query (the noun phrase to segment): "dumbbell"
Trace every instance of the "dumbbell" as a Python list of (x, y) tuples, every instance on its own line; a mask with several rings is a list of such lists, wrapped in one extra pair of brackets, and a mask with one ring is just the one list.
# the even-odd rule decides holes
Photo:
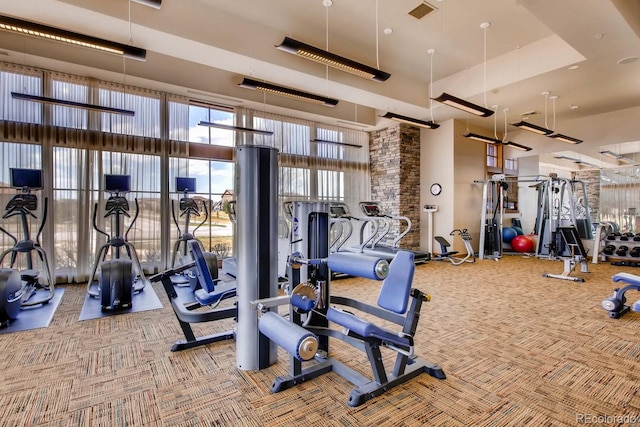
[(622, 245), (618, 247), (616, 251), (615, 250), (616, 255), (622, 256), (626, 256), (629, 249), (628, 246), (624, 245)]
[(640, 257), (640, 246), (634, 246), (629, 253), (629, 255), (636, 258)]
[(614, 254), (616, 247), (613, 245), (607, 245), (603, 248), (603, 252), (605, 255), (609, 255), (609, 256)]
[(616, 239), (616, 235), (613, 233), (609, 233), (611, 234), (608, 234), (606, 239), (609, 240), (614, 240)]
[(640, 241), (640, 233), (638, 234), (637, 234), (633, 237), (633, 241)]

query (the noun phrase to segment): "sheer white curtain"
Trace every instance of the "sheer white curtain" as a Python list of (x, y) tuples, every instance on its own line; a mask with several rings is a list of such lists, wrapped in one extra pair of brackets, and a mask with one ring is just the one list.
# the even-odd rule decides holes
[(640, 233), (640, 167), (636, 166), (621, 167), (601, 170), (600, 174), (599, 215), (599, 221), (607, 221), (614, 222), (619, 225), (621, 232), (625, 232)]
[[(338, 201), (347, 203), (352, 210), (357, 207), (358, 202), (370, 199), (370, 187), (368, 134), (365, 132), (343, 128), (261, 112), (246, 112), (247, 115), (253, 115), (253, 127), (273, 131), (273, 136), (254, 136), (256, 143), (276, 147), (280, 152), (279, 158), (280, 174), (280, 196), (282, 200), (300, 199)], [(321, 140), (326, 142), (311, 141)]]
[[(49, 217), (42, 238), (58, 282), (83, 282), (90, 273), (96, 251), (106, 240), (92, 229), (93, 206), (98, 203), (98, 227), (110, 228), (104, 217), (104, 173), (131, 175), (131, 192), (127, 195), (133, 214), (134, 199), (138, 199), (140, 214), (128, 237), (136, 247), (144, 267), (154, 271), (165, 266), (177, 229), (171, 227), (170, 198), (179, 199), (173, 184), (176, 176), (198, 176), (197, 196), (220, 208), (198, 232), (209, 248), (220, 242), (233, 242), (233, 229), (222, 206), (233, 197), (235, 172), (232, 147), (238, 144), (266, 144), (280, 150), (280, 196), (288, 199), (356, 201), (369, 198), (368, 139), (367, 133), (277, 115), (215, 106), (174, 95), (71, 75), (0, 62), (0, 201), (2, 209), (15, 190), (9, 188), (8, 172), (11, 167), (42, 168), (46, 182), (40, 196), (49, 198)], [(136, 116), (131, 117), (12, 99), (12, 91), (133, 110)], [(273, 130), (275, 136), (254, 136), (196, 126), (202, 118)], [(7, 248), (7, 236), (0, 236), (0, 245)], [(310, 142), (317, 138), (339, 143)]]

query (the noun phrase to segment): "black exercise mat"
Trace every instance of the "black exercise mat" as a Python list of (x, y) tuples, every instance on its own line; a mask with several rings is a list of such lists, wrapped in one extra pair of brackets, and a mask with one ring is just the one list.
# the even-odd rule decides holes
[(104, 317), (113, 315), (159, 309), (163, 307), (155, 291), (151, 285), (147, 284), (142, 291), (134, 294), (132, 300), (132, 308), (115, 311), (102, 312), (101, 306), (99, 298), (91, 297), (87, 294), (79, 318), (80, 321)]
[(59, 288), (55, 290), (55, 296), (46, 304), (25, 308), (20, 311), (17, 320), (12, 321), (10, 325), (6, 328), (0, 329), (0, 333), (9, 333), (33, 329), (42, 328), (49, 326), (64, 294), (64, 289)]

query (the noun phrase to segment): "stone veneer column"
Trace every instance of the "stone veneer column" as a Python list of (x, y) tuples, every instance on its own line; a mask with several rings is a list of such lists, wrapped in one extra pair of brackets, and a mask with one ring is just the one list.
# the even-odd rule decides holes
[[(384, 211), (392, 214), (409, 217), (412, 222), (412, 230), (400, 242), (400, 248), (419, 250), (420, 244), (420, 129), (406, 124), (398, 124), (388, 128), (371, 133), (369, 142), (370, 150), (371, 193), (373, 201), (379, 201)], [(384, 244), (391, 244), (393, 240), (398, 234), (400, 225), (396, 224), (388, 235), (394, 236), (385, 240)], [(405, 226), (403, 221), (402, 226), (403, 231)]]
[(598, 222), (599, 212), (600, 190), (600, 170), (585, 170), (575, 172), (574, 177), (578, 180), (584, 182), (587, 190), (587, 196), (590, 210), (591, 222)]

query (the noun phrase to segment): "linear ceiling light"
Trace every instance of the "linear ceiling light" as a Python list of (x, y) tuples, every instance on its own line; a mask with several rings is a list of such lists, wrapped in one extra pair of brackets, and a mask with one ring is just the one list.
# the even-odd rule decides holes
[(451, 95), (447, 93), (442, 93), (439, 97), (433, 98), (434, 100), (444, 104), (461, 110), (478, 116), (485, 117), (490, 117), (495, 112), (481, 106)]
[(28, 94), (14, 92), (10, 92), (13, 99), (30, 101), (53, 105), (85, 109), (100, 112), (124, 115), (127, 116), (134, 116), (135, 112), (131, 110), (120, 109), (92, 104), (81, 103), (77, 102), (52, 98)]
[(463, 136), (467, 138), (487, 143), (494, 144), (499, 144), (503, 142), (498, 139), (494, 138), (493, 138), (478, 134), (470, 132), (466, 132)]
[(547, 135), (548, 137), (553, 138), (560, 141), (565, 142), (572, 144), (579, 144), (583, 142), (583, 140), (564, 135), (559, 133), (556, 133), (551, 135)]
[(131, 0), (133, 1), (156, 9), (160, 9), (161, 7), (162, 0)]
[(223, 124), (213, 122), (201, 121), (197, 123), (200, 126), (204, 126), (227, 130), (237, 131), (262, 135), (273, 135), (274, 132), (270, 131), (263, 130), (243, 127)]
[(408, 117), (406, 116), (395, 114), (396, 113), (387, 112), (386, 114), (380, 117), (391, 119), (400, 122), (421, 127), (431, 129), (436, 129), (440, 127), (440, 125), (435, 123), (432, 121), (425, 121)]
[(18, 34), (32, 36), (48, 40), (56, 41), (99, 51), (123, 56), (129, 58), (144, 61), (146, 58), (146, 50), (132, 46), (106, 40), (35, 23), (5, 16), (0, 15), (0, 30), (6, 31)]
[(244, 78), (242, 82), (238, 86), (249, 89), (258, 90), (269, 93), (315, 104), (333, 107), (337, 105), (339, 101), (337, 100), (286, 87), (259, 81), (247, 78)]
[(334, 68), (369, 79), (382, 82), (387, 80), (391, 74), (380, 70), (337, 55), (324, 50), (304, 43), (288, 37), (285, 37), (282, 43), (276, 46), (279, 49)]
[(604, 150), (606, 151), (600, 151), (599, 153), (608, 157), (618, 160), (620, 160), (623, 156), (620, 154), (615, 153), (609, 150)]
[(506, 141), (508, 142), (504, 142), (504, 145), (522, 151), (530, 151), (533, 149), (531, 148), (517, 143), (510, 141)]
[(598, 152), (603, 155), (614, 159), (628, 163), (634, 163), (634, 160), (623, 156), (622, 154), (618, 154), (612, 151), (608, 150)]
[(310, 142), (323, 143), (339, 145), (349, 146), (351, 147), (362, 148), (362, 146), (360, 145), (349, 143), (335, 141), (320, 139), (315, 138), (317, 139), (311, 139)]
[(536, 133), (542, 135), (549, 135), (553, 133), (553, 131), (544, 127), (540, 126), (525, 121), (521, 121), (516, 123), (512, 123), (511, 125), (519, 128), (525, 130)]
[(555, 159), (566, 160), (570, 161), (576, 164), (581, 165), (594, 167), (598, 167), (597, 165), (584, 161), (583, 160), (567, 156), (562, 155), (560, 156), (554, 156)]
[(487, 30), (490, 26), (490, 22), (482, 22), (479, 27), (483, 30), (484, 40), (483, 38), (484, 54), (483, 69), (484, 81), (483, 90), (484, 106), (481, 106), (443, 92), (439, 97), (433, 99), (444, 104), (481, 117), (488, 117), (494, 114), (495, 112), (487, 108), (487, 89), (486, 85), (487, 79), (487, 73), (486, 69), (487, 61)]

